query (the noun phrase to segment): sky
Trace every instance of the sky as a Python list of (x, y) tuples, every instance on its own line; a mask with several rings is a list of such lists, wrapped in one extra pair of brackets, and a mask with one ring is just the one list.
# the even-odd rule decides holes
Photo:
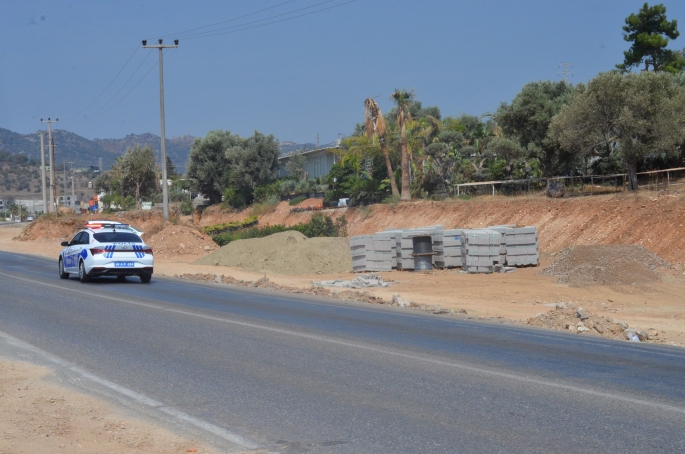
[[(568, 62), (571, 83), (583, 82), (623, 61), (623, 51), (629, 49), (621, 28), (627, 15), (638, 11), (644, 1), (622, 0), (276, 0), (158, 1), (0, 0), (0, 127), (21, 133), (32, 133), (45, 128), (40, 118), (60, 118), (56, 128), (71, 131), (87, 138), (120, 138), (132, 133), (160, 132), (158, 50), (142, 48), (142, 38), (154, 43), (161, 37), (166, 45), (179, 38), (179, 48), (167, 50), (163, 59), (167, 138), (183, 135), (203, 136), (216, 128), (247, 136), (258, 130), (284, 141), (315, 143), (318, 133), (322, 144), (350, 134), (363, 117), (363, 99), (374, 96), (384, 112), (393, 107), (389, 95), (397, 88), (412, 89), (424, 106), (439, 106), (443, 116), (480, 115), (495, 111), (502, 102), (510, 102), (526, 82), (562, 79), (560, 63)], [(685, 1), (665, 0), (668, 19), (677, 19), (684, 35), (670, 43), (669, 49), (685, 49)]]

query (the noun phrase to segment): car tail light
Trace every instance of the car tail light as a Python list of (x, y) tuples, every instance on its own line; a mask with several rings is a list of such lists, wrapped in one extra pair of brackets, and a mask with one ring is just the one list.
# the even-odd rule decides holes
[(151, 247), (147, 247), (147, 248), (142, 249), (142, 252), (146, 254), (153, 255), (153, 251)]
[(90, 251), (92, 255), (98, 254), (102, 254), (102, 253), (106, 252), (105, 249), (99, 248), (91, 248)]

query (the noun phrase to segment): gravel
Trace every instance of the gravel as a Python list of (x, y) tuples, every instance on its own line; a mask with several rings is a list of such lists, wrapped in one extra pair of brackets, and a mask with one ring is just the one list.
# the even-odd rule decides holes
[(557, 277), (557, 282), (566, 283), (573, 287), (582, 287), (594, 285), (622, 285), (643, 284), (660, 281), (659, 268), (669, 267), (670, 264), (642, 246), (636, 245), (583, 245), (561, 251), (558, 256), (556, 261), (539, 273), (540, 275), (553, 276)]

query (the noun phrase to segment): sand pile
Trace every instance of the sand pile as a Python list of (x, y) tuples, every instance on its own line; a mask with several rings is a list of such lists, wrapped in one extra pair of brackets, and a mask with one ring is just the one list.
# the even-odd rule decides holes
[(194, 262), (196, 264), (221, 266), (240, 267), (251, 271), (270, 272), (289, 275), (322, 274), (339, 273), (351, 271), (352, 266), (348, 239), (340, 237), (336, 238), (308, 238), (300, 232), (292, 231), (288, 231), (274, 234), (264, 238), (240, 240), (229, 243), (218, 250)]
[(541, 271), (540, 275), (557, 276), (557, 282), (566, 283), (574, 287), (579, 287), (593, 285), (623, 285), (642, 284), (660, 281), (661, 277), (657, 269), (671, 266), (667, 262), (645, 248), (637, 245), (597, 245), (589, 246), (585, 245), (563, 250), (559, 254), (557, 260), (551, 265)]
[(183, 255), (199, 255), (208, 254), (218, 249), (218, 245), (212, 241), (210, 236), (192, 227), (184, 225), (175, 225), (167, 223), (161, 230), (152, 235), (144, 234), (143, 237), (144, 241), (153, 248), (155, 257), (172, 258)]

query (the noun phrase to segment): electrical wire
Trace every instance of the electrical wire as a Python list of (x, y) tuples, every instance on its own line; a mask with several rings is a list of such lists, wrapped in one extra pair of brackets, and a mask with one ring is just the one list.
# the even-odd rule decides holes
[(325, 8), (318, 10), (279, 20), (257, 25), (252, 26), (240, 29), (217, 33), (207, 32), (211, 34), (207, 34), (201, 36), (189, 37), (183, 39), (186, 40), (196, 39), (220, 35), (234, 33), (251, 29), (257, 28), (282, 22), (306, 16), (314, 14), (339, 7), (356, 1), (358, 0), (349, 0), (349, 1)]
[(98, 109), (86, 118), (81, 122), (75, 124), (81, 124), (89, 120), (95, 116), (111, 102), (121, 91), (135, 75), (141, 67), (145, 62), (152, 52), (148, 52), (148, 53), (135, 70), (118, 90)]
[(273, 9), (286, 4), (291, 3), (296, 0), (289, 0), (282, 3), (266, 8), (247, 14), (230, 19), (212, 24), (178, 32), (174, 34), (172, 34), (161, 36), (163, 38), (174, 37), (178, 37), (177, 35), (185, 34), (189, 32), (211, 27), (225, 23), (231, 22), (237, 20), (257, 14), (269, 10)]
[(199, 35), (202, 35), (210, 33), (215, 33), (223, 30), (227, 30), (245, 26), (248, 25), (288, 15), (299, 12), (304, 10), (313, 8), (320, 5), (332, 2), (333, 0), (325, 0), (325, 1), (294, 10), (261, 19), (256, 20), (244, 23), (222, 28), (201, 32), (182, 35), (176, 36), (177, 38), (182, 39), (189, 39), (188, 37)]
[(136, 54), (140, 47), (137, 45), (134, 51), (128, 59), (123, 66), (105, 88), (82, 110), (68, 119), (73, 119), (85, 111), (102, 96), (102, 95), (112, 84), (121, 73)]

